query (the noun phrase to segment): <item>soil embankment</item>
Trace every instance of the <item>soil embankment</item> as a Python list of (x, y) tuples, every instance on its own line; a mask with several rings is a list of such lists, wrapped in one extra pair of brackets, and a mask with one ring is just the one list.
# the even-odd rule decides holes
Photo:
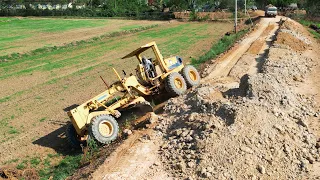
[[(320, 65), (319, 46), (301, 25), (289, 19), (280, 20), (268, 18), (261, 21), (269, 24), (260, 24), (255, 31), (207, 68), (205, 74), (207, 76), (199, 87), (180, 97), (170, 99), (165, 107), (165, 112), (157, 117), (151, 118), (151, 122), (157, 121), (153, 130), (142, 131), (138, 137), (132, 136), (120, 146), (120, 151), (115, 151), (96, 172), (92, 174), (93, 179), (232, 179), (302, 179), (319, 177), (319, 154), (320, 150), (319, 135), (319, 95), (320, 89), (317, 83), (320, 77), (316, 73)], [(124, 154), (121, 147), (125, 148), (133, 137), (137, 139)], [(117, 162), (112, 165), (108, 162)], [(241, 43), (246, 43), (244, 48)]]

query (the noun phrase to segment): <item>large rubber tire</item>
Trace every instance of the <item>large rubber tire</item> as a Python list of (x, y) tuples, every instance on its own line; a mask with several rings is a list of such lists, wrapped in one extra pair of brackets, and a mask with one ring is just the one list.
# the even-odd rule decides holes
[(66, 130), (66, 138), (68, 143), (74, 148), (80, 148), (82, 143), (84, 146), (86, 142), (84, 141), (80, 141), (78, 137), (77, 133), (73, 125), (72, 124), (68, 124)]
[(103, 115), (94, 116), (96, 117), (92, 118), (90, 129), (90, 135), (97, 141), (102, 144), (107, 144), (113, 141), (117, 138), (119, 131), (119, 127), (117, 122), (114, 117), (110, 116), (111, 115), (101, 114)]
[(173, 96), (177, 96), (181, 95), (187, 90), (187, 86), (185, 80), (179, 73), (175, 72), (174, 72), (167, 76), (167, 77), (165, 81), (165, 88), (168, 93)]
[(181, 72), (183, 77), (184, 77), (185, 80), (188, 88), (195, 86), (198, 86), (200, 83), (200, 76), (196, 68), (190, 65), (188, 65), (184, 67)]

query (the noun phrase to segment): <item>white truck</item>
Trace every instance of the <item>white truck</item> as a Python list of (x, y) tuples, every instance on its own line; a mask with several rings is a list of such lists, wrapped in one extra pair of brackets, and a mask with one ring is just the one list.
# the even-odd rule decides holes
[(265, 17), (276, 17), (277, 13), (277, 7), (274, 6), (270, 4), (269, 5), (265, 7)]

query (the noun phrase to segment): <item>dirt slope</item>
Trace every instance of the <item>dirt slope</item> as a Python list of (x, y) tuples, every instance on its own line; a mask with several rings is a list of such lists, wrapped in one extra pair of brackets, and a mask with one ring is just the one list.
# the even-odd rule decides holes
[[(312, 179), (319, 177), (319, 160), (320, 145), (318, 141), (319, 137), (319, 87), (316, 83), (319, 79), (318, 71), (320, 65), (319, 46), (311, 37), (301, 25), (289, 19), (283, 22), (278, 19), (267, 18), (262, 20), (256, 30), (223, 56), (208, 67), (202, 85), (181, 97), (170, 99), (165, 108), (165, 112), (159, 118), (155, 131), (142, 131), (145, 135), (140, 134), (141, 140), (133, 145), (124, 155), (117, 150), (92, 176), (93, 179), (236, 179)], [(133, 141), (124, 141), (123, 147)], [(145, 164), (139, 159), (146, 160)], [(116, 156), (120, 154), (125, 157)]]

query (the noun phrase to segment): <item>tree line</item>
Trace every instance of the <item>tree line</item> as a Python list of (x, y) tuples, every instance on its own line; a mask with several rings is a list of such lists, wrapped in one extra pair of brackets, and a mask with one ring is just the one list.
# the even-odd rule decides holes
[[(0, 3), (1, 10), (0, 15), (4, 15), (3, 12), (9, 13), (11, 11), (19, 12), (25, 15), (68, 15), (91, 16), (105, 16), (109, 17), (120, 16), (136, 16), (144, 14), (160, 14), (169, 9), (172, 11), (180, 11), (187, 10), (194, 11), (198, 10), (209, 11), (213, 11), (225, 9), (233, 10), (235, 6), (235, 0), (2, 0)], [(305, 8), (310, 15), (320, 15), (320, 0), (246, 0), (247, 7), (250, 7), (254, 5), (261, 9), (267, 5), (272, 4), (278, 7), (286, 7), (292, 3), (297, 3), (300, 8)], [(31, 4), (49, 4), (53, 5), (58, 4), (67, 4), (72, 2), (72, 6), (67, 9), (62, 10), (60, 9), (49, 10), (45, 9), (35, 9), (28, 6)], [(20, 10), (13, 10), (14, 5), (24, 5), (26, 9)], [(238, 7), (242, 9), (244, 8), (245, 0), (238, 0)], [(83, 5), (84, 8), (78, 9), (77, 10), (76, 5)]]

